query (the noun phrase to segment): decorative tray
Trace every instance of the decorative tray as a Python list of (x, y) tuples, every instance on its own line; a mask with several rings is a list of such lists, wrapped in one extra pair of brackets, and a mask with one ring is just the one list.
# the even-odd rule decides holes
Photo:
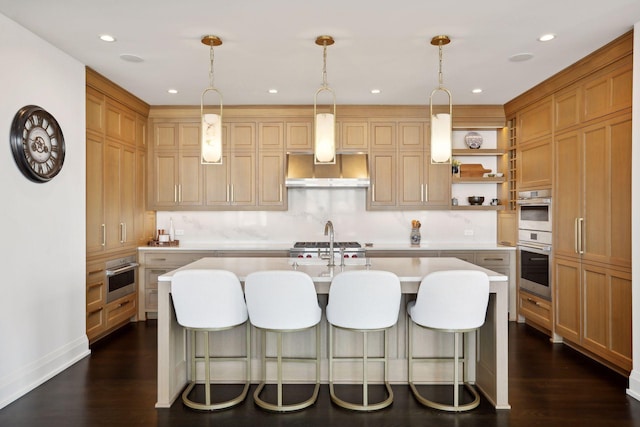
[(179, 246), (179, 240), (177, 240), (166, 242), (161, 242), (157, 240), (151, 240), (148, 242), (148, 246), (155, 247), (175, 247)]

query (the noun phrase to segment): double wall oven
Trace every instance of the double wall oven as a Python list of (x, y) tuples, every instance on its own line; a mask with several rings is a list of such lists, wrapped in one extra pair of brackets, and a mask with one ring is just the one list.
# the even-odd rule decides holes
[(548, 300), (551, 300), (551, 271), (550, 267), (552, 258), (552, 202), (550, 190), (540, 190), (536, 191), (519, 192), (518, 205), (518, 239), (519, 285), (521, 289)]

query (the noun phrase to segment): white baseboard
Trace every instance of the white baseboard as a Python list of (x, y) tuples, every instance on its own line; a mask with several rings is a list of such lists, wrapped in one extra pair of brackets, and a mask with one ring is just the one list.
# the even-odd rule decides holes
[(15, 370), (11, 374), (0, 379), (0, 409), (8, 405), (74, 364), (90, 354), (87, 337), (85, 335), (43, 356), (37, 360)]

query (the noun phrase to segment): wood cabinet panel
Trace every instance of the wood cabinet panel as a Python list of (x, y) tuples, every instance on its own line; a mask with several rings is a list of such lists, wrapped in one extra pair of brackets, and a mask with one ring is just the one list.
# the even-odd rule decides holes
[(371, 139), (371, 149), (376, 150), (387, 150), (396, 151), (396, 122), (385, 122), (371, 121), (370, 125)]
[(229, 128), (230, 136), (230, 149), (235, 152), (240, 151), (254, 151), (256, 148), (256, 126), (255, 122), (240, 122), (238, 123), (230, 123)]
[(555, 175), (553, 209), (553, 247), (555, 255), (576, 256), (577, 236), (576, 232), (577, 220), (581, 215), (581, 205), (582, 201), (580, 175), (582, 169), (581, 160), (580, 137), (578, 132), (570, 132), (556, 137), (555, 144), (555, 158), (558, 159), (555, 166)]
[(424, 175), (424, 156), (423, 152), (401, 152), (398, 154), (399, 158), (398, 206), (420, 206), (424, 201), (425, 196), (423, 179)]
[(205, 205), (210, 206), (214, 206), (222, 204), (228, 204), (229, 200), (229, 180), (228, 165), (229, 159), (228, 154), (223, 154), (223, 164), (219, 165), (212, 164), (210, 165), (203, 165), (205, 200)]
[(121, 201), (120, 190), (122, 186), (121, 175), (121, 145), (116, 143), (107, 141), (105, 148), (105, 161), (104, 178), (105, 182), (111, 184), (105, 186), (104, 191), (105, 223), (106, 232), (105, 247), (108, 250), (119, 249), (121, 244), (121, 230), (120, 223)]
[(149, 204), (152, 209), (165, 208), (169, 208), (175, 206), (178, 200), (177, 194), (179, 161), (177, 152), (155, 152), (153, 158), (154, 165), (151, 177), (153, 184)]
[(107, 99), (105, 115), (105, 128), (106, 136), (118, 139), (120, 142), (128, 144), (135, 145), (136, 141), (136, 118), (135, 113), (118, 104)]
[(179, 173), (178, 196), (178, 203), (182, 206), (200, 206), (203, 202), (203, 195), (202, 191), (203, 181), (200, 152), (181, 152), (179, 156)]
[(359, 121), (343, 120), (339, 122), (340, 135), (338, 139), (338, 150), (342, 152), (365, 151), (367, 150), (369, 145), (368, 136), (368, 122), (359, 120)]
[(631, 65), (595, 78), (584, 84), (584, 121), (588, 121), (632, 106), (632, 87), (633, 77)]
[(555, 113), (554, 128), (554, 132), (559, 132), (571, 127), (578, 125), (580, 122), (580, 112), (582, 99), (580, 89), (573, 87), (555, 95), (554, 96)]
[(574, 260), (555, 257), (553, 267), (553, 282), (554, 292), (553, 296), (555, 328), (556, 333), (572, 341), (580, 344), (581, 330), (581, 268), (580, 263)]
[(552, 129), (553, 117), (552, 113), (553, 109), (553, 105), (551, 101), (551, 97), (547, 97), (542, 100), (535, 103), (518, 114), (518, 135), (519, 143), (530, 141), (539, 138), (551, 135)]
[(282, 151), (284, 147), (284, 123), (280, 122), (260, 122), (258, 125), (258, 146), (259, 150), (269, 150)]
[(235, 205), (244, 205), (246, 206), (255, 205), (256, 201), (255, 192), (255, 169), (255, 155), (252, 153), (236, 153), (230, 155), (231, 199), (231, 203)]
[(117, 300), (105, 306), (106, 314), (106, 325), (107, 329), (113, 328), (128, 321), (132, 317), (136, 315), (137, 311), (137, 297), (136, 293), (133, 293)]
[(550, 188), (552, 184), (553, 164), (553, 152), (550, 138), (543, 138), (543, 139), (520, 145), (518, 152), (519, 171), (518, 178), (518, 188), (522, 190), (531, 189)]
[(384, 206), (395, 206), (396, 202), (396, 184), (397, 180), (396, 167), (396, 154), (392, 152), (371, 153), (371, 185), (369, 193), (369, 207)]
[(632, 151), (632, 120), (627, 116), (618, 121), (613, 122), (610, 127), (611, 161), (609, 194), (610, 198), (608, 202), (612, 218), (610, 226), (610, 245), (609, 262), (614, 265), (630, 267), (632, 256), (631, 231), (632, 215), (632, 187), (630, 180), (632, 173), (632, 165), (630, 160)]
[(312, 119), (307, 120), (293, 121), (286, 121), (286, 150), (290, 152), (311, 152), (313, 148), (312, 145)]
[(286, 210), (286, 204), (284, 196), (284, 179), (285, 175), (284, 166), (284, 155), (280, 152), (263, 152), (259, 154), (259, 165), (258, 170), (259, 174), (258, 185), (258, 203), (262, 206), (269, 206), (280, 207)]
[(425, 136), (424, 124), (419, 122), (401, 122), (398, 124), (399, 142), (398, 146), (400, 151), (405, 150), (410, 151), (423, 150), (426, 145)]
[(179, 137), (178, 141), (179, 149), (187, 151), (200, 151), (201, 141), (201, 122), (189, 122), (187, 123), (180, 123), (178, 126)]
[(551, 303), (535, 295), (520, 290), (518, 297), (518, 306), (520, 315), (524, 316), (528, 320), (542, 327), (548, 331), (551, 331), (553, 326), (552, 321), (552, 312)]
[(95, 131), (101, 134), (104, 134), (105, 118), (105, 99), (104, 95), (90, 88), (87, 88), (86, 99), (86, 129)]
[(146, 118), (142, 117), (143, 116), (138, 115), (136, 119), (136, 146), (141, 149), (146, 151), (147, 147), (147, 122)]
[(177, 123), (155, 123), (153, 126), (153, 144), (154, 150), (178, 150), (178, 127)]
[(86, 249), (87, 255), (100, 254), (105, 248), (105, 235), (104, 200), (103, 190), (104, 180), (104, 139), (91, 133), (87, 132), (86, 141)]

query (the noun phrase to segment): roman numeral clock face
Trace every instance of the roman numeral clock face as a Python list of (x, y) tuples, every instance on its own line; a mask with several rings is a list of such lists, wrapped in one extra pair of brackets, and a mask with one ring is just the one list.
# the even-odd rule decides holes
[(65, 146), (63, 134), (57, 122), (53, 116), (38, 106), (31, 105), (24, 107), (18, 111), (13, 120), (10, 137), (12, 152), (17, 165), (21, 172), (30, 180), (39, 183), (47, 182), (60, 172), (63, 164), (65, 153)]

